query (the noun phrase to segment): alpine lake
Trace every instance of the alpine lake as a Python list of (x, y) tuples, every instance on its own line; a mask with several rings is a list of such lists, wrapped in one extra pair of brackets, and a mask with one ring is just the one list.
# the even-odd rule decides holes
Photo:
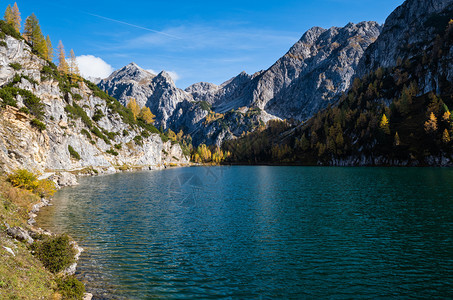
[(77, 277), (85, 283), (95, 299), (302, 299), (401, 298), (408, 299), (453, 297), (453, 169), (433, 168), (379, 168), (223, 166), (181, 168), (81, 178), (78, 186), (65, 188), (57, 192), (51, 206), (42, 209), (37, 219), (39, 226), (57, 233), (68, 233), (85, 249), (79, 261)]

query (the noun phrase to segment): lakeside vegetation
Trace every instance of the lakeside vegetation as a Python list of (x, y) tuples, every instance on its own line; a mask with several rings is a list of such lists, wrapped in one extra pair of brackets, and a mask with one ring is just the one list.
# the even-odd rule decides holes
[[(49, 197), (55, 193), (55, 184), (47, 179), (39, 180), (37, 175), (21, 168), (10, 175), (0, 174), (0, 241), (2, 245), (0, 252), (0, 298), (5, 299), (81, 299), (85, 291), (83, 284), (72, 276), (66, 276), (60, 272), (68, 267), (74, 260), (75, 250), (68, 235), (56, 236), (46, 236), (27, 224), (28, 215), (34, 205), (40, 202), (42, 197)], [(26, 233), (35, 240), (31, 244), (25, 240), (21, 241), (11, 236), (12, 232), (9, 228)]]

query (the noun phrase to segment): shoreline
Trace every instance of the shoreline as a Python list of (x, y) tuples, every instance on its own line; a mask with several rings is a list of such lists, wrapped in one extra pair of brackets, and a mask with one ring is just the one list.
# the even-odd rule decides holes
[[(124, 170), (113, 168), (109, 168), (103, 172), (99, 172), (99, 170), (93, 167), (83, 168), (83, 169), (67, 171), (65, 170), (50, 172), (45, 173), (44, 175), (39, 178), (44, 179), (50, 179), (55, 183), (57, 191), (58, 191), (64, 188), (71, 187), (79, 185), (79, 178), (84, 177), (92, 177), (105, 176), (123, 173), (158, 171), (196, 166), (198, 166), (193, 164), (189, 164), (185, 165), (170, 166), (142, 167), (132, 167)], [(28, 214), (27, 224), (33, 233), (51, 236), (55, 234), (49, 230), (41, 228), (37, 223), (36, 219), (40, 210), (44, 207), (53, 206), (52, 199), (41, 198), (40, 202), (33, 205), (32, 208)], [(74, 239), (71, 243), (76, 251), (75, 262), (67, 268), (61, 272), (61, 274), (68, 275), (75, 275), (77, 269), (78, 261), (84, 250)], [(92, 300), (93, 294), (88, 291), (84, 295), (83, 300)], [(88, 173), (87, 170), (92, 171)]]

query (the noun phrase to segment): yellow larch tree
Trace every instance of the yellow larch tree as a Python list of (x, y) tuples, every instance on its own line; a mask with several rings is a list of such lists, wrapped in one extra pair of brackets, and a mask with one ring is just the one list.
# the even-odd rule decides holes
[(447, 129), (445, 129), (442, 136), (442, 141), (446, 144), (448, 144), (449, 143), (451, 139), (449, 133)]
[(13, 23), (11, 24), (17, 32), (20, 32), (21, 26), (21, 15), (16, 2), (15, 2), (12, 9), (12, 21)]
[(11, 5), (8, 5), (5, 11), (4, 15), (4, 19), (7, 24), (12, 25), (13, 25), (13, 15)]
[(129, 108), (132, 112), (135, 120), (136, 120), (140, 113), (140, 108), (135, 99), (136, 98), (131, 98), (128, 104), (127, 103), (127, 108)]
[(49, 36), (48, 34), (46, 38), (47, 54), (47, 59), (50, 61), (52, 61), (54, 57), (54, 52), (53, 47)]
[(155, 116), (151, 111), (149, 107), (144, 106), (144, 107), (141, 108), (140, 113), (140, 117), (148, 124), (153, 124), (155, 121)]
[(71, 75), (72, 80), (75, 81), (79, 78), (80, 74), (80, 73), (76, 57), (74, 52), (72, 48), (70, 51), (69, 64), (69, 72)]
[(64, 46), (61, 40), (59, 41), (58, 50), (58, 59), (59, 63), (58, 66), (58, 70), (63, 73), (66, 74), (69, 72), (69, 67), (67, 62), (66, 59)]
[(437, 125), (437, 119), (433, 112), (431, 112), (430, 115), (429, 119), (424, 123), (424, 128), (427, 133), (432, 133), (436, 132), (438, 128)]
[(390, 134), (389, 123), (387, 116), (384, 113), (383, 115), (380, 122), (379, 126), (383, 131), (384, 133), (389, 134)]

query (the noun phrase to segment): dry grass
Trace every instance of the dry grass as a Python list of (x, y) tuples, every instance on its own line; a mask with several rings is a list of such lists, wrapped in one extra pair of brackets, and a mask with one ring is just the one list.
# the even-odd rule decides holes
[[(31, 253), (26, 244), (16, 241), (7, 235), (5, 223), (7, 223), (11, 226), (21, 226), (25, 228), (29, 210), (33, 204), (38, 202), (40, 198), (30, 192), (13, 187), (10, 183), (6, 182), (5, 177), (0, 176), (0, 299), (51, 299), (56, 285), (52, 274), (43, 267), (42, 263), (37, 260)], [(4, 247), (8, 247), (14, 252), (15, 256), (8, 252)]]

